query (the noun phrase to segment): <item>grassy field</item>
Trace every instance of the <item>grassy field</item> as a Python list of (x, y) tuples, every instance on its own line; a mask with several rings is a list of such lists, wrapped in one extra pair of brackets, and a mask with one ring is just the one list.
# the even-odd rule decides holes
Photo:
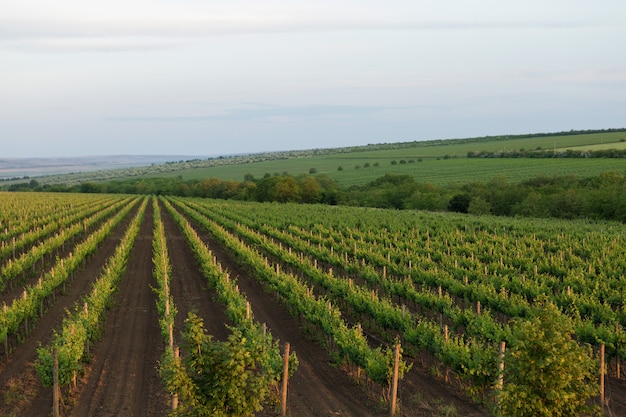
[(592, 176), (604, 171), (615, 171), (622, 172), (626, 170), (626, 159), (496, 159), (466, 158), (467, 153), (473, 151), (492, 151), (518, 149), (585, 149), (594, 150), (615, 148), (624, 150), (626, 143), (619, 141), (626, 136), (624, 132), (542, 137), (500, 140), (487, 142), (440, 144), (428, 146), (418, 143), (414, 146), (394, 149), (384, 149), (285, 159), (184, 170), (159, 174), (158, 176), (180, 176), (184, 179), (214, 178), (241, 181), (248, 174), (258, 178), (268, 175), (287, 173), (292, 175), (307, 174), (313, 170), (318, 174), (327, 174), (345, 186), (364, 184), (388, 173), (411, 175), (421, 182), (429, 182), (441, 185), (465, 183), (469, 181), (487, 182), (497, 176), (505, 176), (509, 182), (518, 182), (541, 175), (549, 176), (562, 175)]
[[(187, 170), (164, 174), (159, 176), (181, 176), (185, 179), (215, 178), (241, 181), (247, 173), (258, 179), (266, 173), (274, 174), (286, 172), (293, 175), (309, 173), (309, 167), (316, 167), (318, 174), (326, 174), (335, 179), (345, 186), (364, 184), (388, 173), (411, 175), (421, 182), (429, 182), (440, 185), (467, 183), (471, 181), (487, 182), (497, 176), (504, 177), (511, 182), (518, 182), (538, 176), (573, 175), (581, 177), (593, 176), (606, 171), (626, 172), (626, 160), (622, 159), (470, 159), (466, 158), (434, 159), (425, 159), (419, 162), (391, 165), (390, 161), (378, 161), (380, 165), (374, 166), (372, 161), (370, 167), (364, 168), (364, 160), (311, 158), (304, 161), (297, 160), (275, 161), (251, 164)], [(337, 166), (344, 166), (343, 172), (338, 170)]]
[(570, 149), (577, 150), (586, 150), (593, 151), (613, 149), (621, 150), (626, 149), (626, 141), (622, 142), (612, 143), (605, 143), (589, 145), (582, 145), (577, 147), (573, 147)]

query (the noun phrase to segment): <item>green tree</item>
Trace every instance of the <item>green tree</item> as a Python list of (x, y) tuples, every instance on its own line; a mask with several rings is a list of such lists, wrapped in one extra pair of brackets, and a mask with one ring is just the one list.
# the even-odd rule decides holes
[(329, 176), (324, 174), (321, 174), (315, 177), (320, 185), (322, 191), (321, 194), (321, 202), (326, 204), (335, 205), (343, 200), (343, 193), (341, 185), (334, 179)]
[(322, 195), (322, 189), (320, 183), (314, 178), (310, 176), (304, 176), (300, 181), (300, 185), (302, 202), (307, 203), (319, 203), (321, 199)]
[(470, 206), (471, 198), (469, 194), (458, 194), (453, 196), (448, 205), (448, 210), (450, 211), (462, 213), (468, 213), (468, 211)]
[(587, 415), (597, 412), (597, 407), (589, 407), (589, 400), (600, 393), (596, 375), (597, 363), (593, 358), (590, 346), (578, 344), (572, 337), (574, 330), (572, 321), (544, 296), (539, 296), (536, 313), (528, 320), (518, 320), (514, 328), (513, 343), (507, 354), (505, 362), (504, 386), (499, 399), (501, 415), (520, 417), (563, 417)]
[(479, 197), (475, 197), (471, 199), (468, 209), (468, 213), (473, 214), (479, 215), (484, 214), (491, 214), (491, 204), (483, 198)]
[(277, 180), (273, 188), (270, 192), (270, 195), (273, 201), (283, 202), (299, 202), (301, 197), (301, 192), (300, 187), (297, 181), (293, 177), (286, 175), (282, 175), (284, 176), (277, 177)]

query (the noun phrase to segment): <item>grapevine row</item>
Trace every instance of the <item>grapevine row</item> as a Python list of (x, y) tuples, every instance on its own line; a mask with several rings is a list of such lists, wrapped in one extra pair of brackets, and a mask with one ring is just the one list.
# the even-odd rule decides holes
[[(226, 307), (227, 314), (234, 325), (230, 331), (237, 331), (239, 340), (246, 344), (246, 348), (260, 353), (261, 357), (260, 362), (267, 379), (276, 384), (281, 380), (283, 361), (278, 344), (264, 326), (254, 320), (252, 311), (246, 299), (240, 292), (236, 283), (220, 265), (189, 223), (169, 202), (163, 199), (163, 203), (185, 237), (199, 263), (203, 274), (217, 294), (219, 299)], [(161, 373), (171, 393), (188, 400), (192, 397), (189, 392), (191, 380), (187, 376), (180, 360), (173, 356), (171, 336), (171, 330), (174, 320), (175, 309), (165, 287), (160, 291), (159, 300), (167, 299), (165, 309), (162, 308), (163, 301), (159, 301), (162, 316), (161, 323), (162, 334), (166, 334), (166, 326), (170, 346), (164, 353)], [(160, 211), (157, 206), (155, 221), (154, 259), (157, 279), (165, 284), (168, 280), (170, 269), (163, 227), (160, 218)], [(293, 352), (289, 359), (290, 374), (297, 368), (297, 358)], [(220, 381), (224, 386), (228, 386), (229, 381)]]
[[(168, 211), (183, 233), (194, 253), (201, 267), (202, 273), (208, 281), (211, 287), (215, 289), (219, 299), (226, 307), (227, 315), (234, 325), (242, 329), (245, 335), (248, 331), (252, 334), (257, 333), (261, 330), (263, 326), (253, 320), (253, 314), (250, 306), (244, 295), (239, 290), (236, 281), (231, 278), (229, 273), (224, 270), (190, 224), (167, 200), (163, 200)], [(272, 344), (271, 340), (271, 336), (268, 332), (267, 336), (268, 346)]]
[(171, 276), (171, 267), (168, 254), (164, 227), (162, 220), (160, 207), (156, 198), (152, 198), (153, 214), (153, 263), (154, 267), (153, 274), (157, 283), (157, 310), (159, 314), (159, 324), (161, 331), (163, 337), (170, 350), (173, 349), (173, 328), (176, 311), (172, 296), (169, 291)]

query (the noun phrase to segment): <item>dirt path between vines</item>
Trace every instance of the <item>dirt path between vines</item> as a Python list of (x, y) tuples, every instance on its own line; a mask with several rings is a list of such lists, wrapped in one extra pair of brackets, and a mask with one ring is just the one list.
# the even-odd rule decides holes
[(176, 345), (180, 346), (181, 342), (180, 334), (184, 328), (184, 321), (189, 312), (194, 312), (203, 319), (205, 328), (216, 340), (225, 341), (229, 335), (225, 324), (229, 323), (224, 306), (215, 299), (216, 294), (208, 288), (207, 280), (202, 274), (198, 263), (195, 258), (191, 249), (182, 233), (165, 208), (161, 206), (162, 216), (172, 271), (171, 282), (171, 292), (177, 312), (175, 323), (174, 341)]
[(166, 416), (167, 400), (156, 368), (164, 343), (159, 330), (155, 295), (151, 288), (154, 284), (152, 273), (152, 244), (153, 210), (149, 203), (142, 224), (134, 245), (112, 309), (107, 314), (105, 322), (105, 330), (102, 340), (94, 346), (94, 355), (87, 381), (71, 414), (73, 416)]

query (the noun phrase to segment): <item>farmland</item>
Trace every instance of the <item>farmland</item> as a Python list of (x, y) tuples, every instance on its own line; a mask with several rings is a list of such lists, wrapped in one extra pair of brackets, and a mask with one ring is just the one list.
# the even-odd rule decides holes
[(493, 151), (517, 149), (534, 149), (538, 148), (559, 150), (576, 149), (623, 149), (625, 142), (621, 142), (626, 133), (622, 132), (611, 133), (496, 139), (421, 142), (390, 144), (377, 149), (375, 144), (361, 149), (357, 148), (344, 151), (331, 152), (318, 155), (313, 151), (306, 156), (249, 162), (243, 159), (241, 163), (221, 164), (204, 168), (200, 167), (148, 175), (154, 177), (180, 176), (184, 179), (218, 178), (224, 180), (242, 180), (246, 174), (258, 178), (267, 174), (288, 173), (292, 175), (308, 174), (312, 168), (319, 174), (326, 174), (344, 186), (362, 185), (388, 173), (405, 174), (410, 175), (420, 182), (427, 182), (439, 185), (462, 184), (469, 180), (487, 182), (497, 175), (503, 176), (514, 182), (519, 182), (541, 175), (549, 176), (575, 174), (581, 177), (593, 176), (605, 171), (624, 171), (626, 165), (622, 159), (570, 160), (555, 159), (538, 161), (525, 159), (515, 160), (478, 160), (466, 158), (467, 153), (473, 151)]
[[(512, 345), (516, 320), (531, 317), (538, 297), (545, 294), (572, 322), (577, 343), (591, 346), (596, 359), (603, 343), (607, 362), (607, 403), (613, 416), (626, 413), (623, 361), (626, 357), (623, 263), (626, 258), (623, 227), (621, 223), (507, 218), (331, 206), (243, 202), (185, 198), (88, 194), (2, 193), (0, 199), (2, 291), (0, 317), (0, 381), (2, 394), (1, 415), (48, 415), (52, 402), (50, 352), (59, 351), (62, 415), (166, 415), (177, 383), (158, 371), (158, 363), (169, 363), (174, 346), (183, 345), (184, 320), (193, 312), (202, 319), (205, 331), (222, 344), (241, 332), (253, 341), (262, 332), (267, 335), (258, 341), (270, 364), (287, 341), (295, 355), (287, 403), (288, 415), (388, 415), (390, 353), (397, 342), (402, 346), (398, 416), (490, 415), (494, 403), (500, 342)], [(281, 415), (276, 401), (257, 416)], [(187, 404), (184, 390), (178, 392), (182, 408)], [(183, 348), (183, 358), (193, 353)]]
[[(405, 163), (400, 163), (403, 158), (365, 156), (361, 157), (347, 156), (321, 159), (315, 158), (304, 160), (269, 161), (264, 163), (216, 168), (193, 169), (159, 175), (159, 177), (175, 177), (179, 175), (188, 180), (199, 180), (205, 178), (216, 178), (224, 180), (242, 180), (247, 173), (259, 179), (266, 174), (274, 175), (286, 172), (293, 175), (306, 174), (314, 167), (318, 174), (326, 174), (346, 187), (365, 184), (388, 173), (413, 176), (417, 181), (441, 185), (461, 185), (469, 180), (487, 182), (495, 176), (505, 177), (516, 182), (530, 179), (540, 175), (552, 176), (574, 174), (581, 177), (591, 176), (606, 171), (624, 171), (626, 164), (623, 159), (588, 159), (582, 160), (560, 159), (555, 160), (519, 159), (501, 159), (431, 158), (420, 161), (416, 158), (411, 161), (405, 159)], [(391, 161), (399, 162), (392, 165)]]
[[(503, 136), (476, 138), (386, 143), (347, 148), (301, 150), (247, 155), (235, 155), (172, 161), (163, 164), (123, 169), (115, 169), (38, 177), (30, 176), (42, 185), (53, 185), (62, 184), (74, 186), (86, 182), (121, 181), (129, 179), (180, 178), (185, 181), (212, 178), (223, 180), (242, 181), (247, 175), (258, 179), (264, 176), (287, 173), (293, 175), (310, 174), (314, 169), (315, 175), (327, 175), (346, 187), (365, 184), (388, 173), (410, 175), (418, 181), (438, 185), (461, 184), (469, 180), (488, 182), (496, 173), (512, 182), (519, 182), (541, 175), (575, 174), (580, 177), (594, 176), (607, 171), (623, 172), (626, 167), (623, 158), (573, 159), (552, 158), (539, 160), (519, 159), (500, 160), (467, 158), (468, 152), (492, 152), (541, 149), (554, 151), (624, 149), (626, 133), (621, 129), (615, 131), (571, 132), (517, 136)], [(21, 182), (22, 178), (2, 181), (7, 186)]]

